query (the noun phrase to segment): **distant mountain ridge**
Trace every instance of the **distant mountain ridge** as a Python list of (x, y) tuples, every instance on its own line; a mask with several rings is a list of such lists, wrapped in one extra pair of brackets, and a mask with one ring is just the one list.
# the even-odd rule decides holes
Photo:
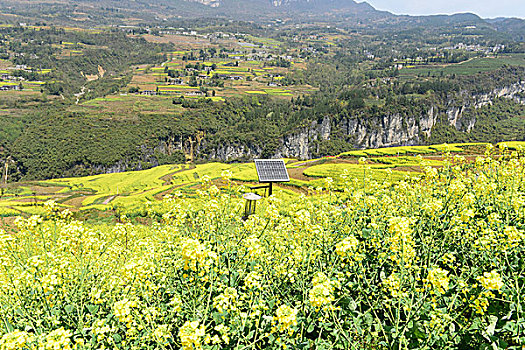
[(327, 13), (343, 15), (361, 15), (365, 18), (370, 15), (391, 15), (390, 13), (376, 10), (366, 2), (358, 3), (352, 0), (76, 0), (72, 1), (62, 0), (0, 0), (0, 12), (18, 14), (39, 13), (47, 13), (53, 10), (68, 11), (72, 14), (84, 11), (88, 13), (93, 11), (116, 10), (120, 13), (133, 13), (136, 18), (149, 18), (153, 15), (159, 17), (175, 17), (194, 18), (223, 16), (238, 20), (253, 20), (275, 18), (286, 16), (294, 18), (303, 15), (307, 15), (311, 18), (320, 18)]
[[(352, 0), (181, 0), (183, 1), (201, 4), (212, 8), (216, 8), (218, 12), (225, 12), (225, 14), (246, 13), (250, 10), (254, 11), (251, 15), (266, 15), (271, 14), (276, 15), (284, 13), (288, 14), (293, 13), (298, 14), (306, 12), (315, 13), (337, 12), (348, 13), (365, 13), (382, 12), (376, 10), (366, 2), (358, 3)], [(178, 0), (170, 0), (174, 3)]]
[(509, 35), (517, 41), (525, 41), (525, 20), (514, 18), (483, 19), (473, 13), (464, 13), (451, 15), (416, 16), (398, 15), (376, 9), (366, 2), (359, 2), (352, 0), (73, 0), (0, 0), (0, 20), (2, 13), (19, 15), (22, 19), (36, 19), (77, 25), (83, 21), (88, 13), (86, 25), (113, 24), (127, 24), (127, 18), (133, 18), (136, 24), (138, 20), (149, 24), (169, 21), (192, 20), (202, 18), (221, 18), (259, 23), (276, 20), (282, 20), (306, 23), (322, 23), (355, 27), (368, 27), (389, 30), (401, 30), (419, 27), (425, 28), (440, 27), (470, 27), (475, 26), (489, 28)]
[[(352, 0), (245, 0), (239, 2), (243, 3), (258, 3), (262, 5), (277, 7), (294, 6), (305, 6), (315, 7), (324, 6), (343, 7), (348, 5), (353, 6), (360, 5)], [(186, 0), (184, 1), (195, 2), (208, 6), (215, 7), (226, 6), (232, 3), (238, 2), (240, 1), (230, 0)], [(361, 3), (363, 4), (372, 8), (372, 6), (367, 3)]]

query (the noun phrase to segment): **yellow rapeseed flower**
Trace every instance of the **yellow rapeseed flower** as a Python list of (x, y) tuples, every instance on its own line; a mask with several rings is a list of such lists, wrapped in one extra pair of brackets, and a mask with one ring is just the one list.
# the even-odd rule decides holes
[(231, 287), (227, 287), (224, 292), (220, 294), (214, 298), (213, 303), (214, 307), (220, 312), (228, 311), (236, 309), (236, 305), (238, 298), (238, 294), (236, 289)]
[(184, 262), (184, 269), (196, 271), (198, 267), (209, 268), (214, 261), (217, 257), (216, 253), (208, 249), (205, 245), (194, 239), (188, 238), (183, 240), (181, 244), (181, 252), (182, 258)]
[(336, 244), (336, 248), (335, 250), (338, 255), (342, 257), (346, 257), (351, 255), (352, 254), (357, 250), (359, 243), (359, 241), (352, 235), (351, 235), (340, 242)]
[(496, 270), (492, 270), (494, 271), (484, 273), (483, 276), (479, 277), (478, 280), (482, 285), (485, 289), (491, 290), (500, 291), (504, 285), (504, 284), (503, 280), (499, 274)]
[(287, 305), (281, 305), (276, 312), (276, 317), (275, 317), (278, 322), (280, 331), (288, 331), (291, 335), (293, 332), (292, 326), (293, 327), (297, 326), (297, 321), (296, 317), (298, 312), (298, 310)]
[(133, 308), (137, 307), (137, 302), (133, 300), (130, 300), (126, 298), (120, 301), (115, 302), (114, 306), (113, 304), (113, 309), (114, 315), (118, 318), (120, 322), (126, 323), (130, 323), (131, 322), (133, 318), (131, 314)]
[(414, 219), (405, 217), (394, 217), (389, 220), (389, 225), (388, 230), (391, 235), (387, 241), (390, 243), (391, 259), (398, 264), (402, 263), (407, 266), (411, 266), (414, 259), (416, 258), (415, 243), (412, 236), (413, 231), (411, 227), (414, 223)]
[(168, 328), (168, 325), (158, 325), (153, 333), (154, 340), (161, 344), (165, 344), (171, 337), (171, 335)]
[(309, 293), (309, 300), (310, 304), (316, 308), (320, 308), (328, 305), (332, 303), (335, 299), (333, 294), (335, 287), (338, 283), (335, 281), (331, 281), (324, 273), (318, 272), (312, 281), (313, 286)]
[(49, 333), (49, 334), (45, 336), (45, 341), (43, 349), (48, 350), (60, 350), (62, 349), (67, 350), (72, 349), (71, 337), (73, 336), (72, 331), (66, 330), (62, 327)]
[(383, 281), (384, 288), (390, 293), (393, 298), (398, 298), (405, 297), (408, 295), (407, 294), (402, 287), (402, 285), (401, 280), (398, 274), (391, 274), (388, 278)]
[(180, 329), (178, 334), (181, 341), (182, 350), (198, 350), (202, 349), (202, 341), (206, 334), (205, 325), (199, 325), (199, 321), (192, 321), (194, 322), (186, 321)]
[(33, 336), (26, 332), (17, 330), (13, 330), (15, 331), (8, 333), (4, 335), (0, 339), (0, 350), (10, 350), (25, 349), (30, 348), (29, 344), (33, 343), (35, 340)]
[(446, 292), (449, 288), (449, 282), (448, 271), (444, 270), (440, 268), (434, 268), (429, 270), (427, 279), (429, 283), (433, 286), (434, 290), (438, 291), (438, 292), (442, 293)]

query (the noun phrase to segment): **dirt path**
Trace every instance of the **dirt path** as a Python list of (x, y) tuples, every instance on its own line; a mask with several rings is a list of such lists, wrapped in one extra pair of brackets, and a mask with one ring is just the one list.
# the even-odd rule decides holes
[(170, 182), (173, 176), (174, 175), (181, 172), (195, 169), (196, 167), (196, 166), (192, 164), (186, 169), (187, 168), (182, 168), (172, 173), (167, 174), (159, 178), (164, 181), (163, 186), (171, 185), (170, 184)]
[(308, 168), (307, 167), (303, 167), (301, 168), (294, 168), (288, 169), (288, 171), (290, 178), (291, 178), (303, 181), (309, 181), (314, 180), (313, 178), (305, 176), (304, 174), (304, 170)]
[(15, 227), (14, 222), (16, 218), (14, 217), (0, 217), (0, 228), (9, 232), (12, 231), (14, 227)]
[(173, 192), (177, 189), (188, 185), (190, 184), (181, 184), (173, 186), (169, 189), (162, 192), (158, 193), (153, 196), (156, 200), (162, 200), (164, 196), (165, 196), (172, 193)]
[(102, 204), (105, 205), (109, 204), (109, 203), (117, 197), (117, 195), (114, 195), (110, 197), (105, 200)]

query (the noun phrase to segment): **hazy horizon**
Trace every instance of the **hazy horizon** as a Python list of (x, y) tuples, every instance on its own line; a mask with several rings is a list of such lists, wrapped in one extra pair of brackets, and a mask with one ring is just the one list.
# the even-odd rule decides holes
[(492, 0), (435, 0), (430, 2), (418, 0), (365, 0), (370, 4), (379, 10), (385, 10), (396, 14), (423, 15), (451, 14), (468, 12), (476, 14), (484, 18), (509, 17), (516, 17), (525, 19), (525, 0), (502, 0), (495, 2)]

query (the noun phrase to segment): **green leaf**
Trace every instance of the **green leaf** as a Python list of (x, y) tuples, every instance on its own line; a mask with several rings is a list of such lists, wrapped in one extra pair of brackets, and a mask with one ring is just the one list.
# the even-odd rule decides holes
[(15, 313), (20, 316), (24, 316), (24, 313), (21, 309), (17, 308), (16, 310), (15, 308)]
[(416, 338), (421, 339), (426, 339), (427, 337), (426, 333), (422, 332), (419, 328), (417, 323), (413, 329), (413, 333)]
[(486, 329), (486, 333), (490, 336), (493, 336), (495, 332), (496, 325), (499, 317), (492, 315), (490, 316), (489, 317), (489, 321), (490, 319), (489, 325)]
[(213, 318), (215, 322), (216, 323), (218, 324), (223, 322), (224, 317), (223, 313), (215, 312), (213, 314)]
[(66, 305), (64, 309), (65, 309), (66, 313), (71, 314), (74, 310), (74, 306), (70, 304), (69, 304), (67, 305)]
[(357, 303), (354, 301), (356, 300), (350, 299), (348, 303), (348, 306), (350, 310), (355, 311), (357, 308)]
[(89, 304), (87, 305), (86, 306), (88, 310), (91, 314), (96, 314), (98, 312), (99, 308), (99, 307), (100, 306), (96, 305)]
[(456, 330), (456, 326), (454, 322), (452, 322), (451, 324), (450, 322), (449, 328), (449, 332), (452, 334), (454, 334)]
[(468, 330), (471, 331), (478, 330), (480, 326), (481, 322), (479, 317), (475, 318)]
[(113, 334), (113, 338), (115, 342), (116, 343), (120, 343), (122, 341), (122, 337), (118, 334)]
[(363, 238), (367, 238), (371, 237), (372, 229), (369, 229), (366, 228), (362, 229), (362, 236)]
[(507, 321), (502, 328), (502, 330), (508, 331), (512, 333), (513, 335), (517, 330), (517, 326), (515, 321)]
[(7, 328), (7, 333), (10, 333), (14, 331), (14, 328), (12, 324), (10, 324), (10, 322), (6, 320), (5, 319), (6, 330)]
[(372, 315), (371, 314), (367, 312), (364, 316), (364, 320), (367, 325), (372, 325), (374, 323), (374, 319)]
[(313, 331), (315, 328), (315, 323), (310, 323), (310, 324), (307, 329), (307, 333), (309, 333), (313, 332)]

